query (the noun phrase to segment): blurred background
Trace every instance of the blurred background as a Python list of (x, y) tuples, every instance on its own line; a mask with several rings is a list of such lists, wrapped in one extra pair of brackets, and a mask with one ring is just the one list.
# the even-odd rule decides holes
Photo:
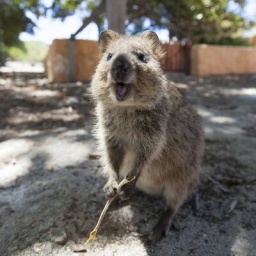
[[(42, 63), (45, 59), (50, 46), (54, 39), (68, 39), (74, 34), (76, 39), (97, 40), (99, 32), (109, 27), (122, 33), (133, 34), (149, 29), (156, 31), (162, 41), (167, 42), (171, 40), (188, 40), (194, 44), (208, 44), (229, 45), (252, 46), (256, 32), (256, 0), (182, 0), (178, 1), (170, 0), (125, 0), (121, 1), (111, 0), (77, 0), (73, 1), (67, 0), (54, 1), (50, 0), (11, 0), (0, 0), (0, 65), (3, 66), (9, 63), (9, 67), (17, 68), (17, 62), (10, 65), (10, 61), (20, 61), (24, 63), (21, 68), (25, 69), (24, 62), (33, 66), (38, 72), (43, 69)], [(119, 15), (118, 24), (107, 20)]]
[[(79, 251), (88, 251), (90, 256), (108, 255), (129, 256), (133, 255), (148, 256), (176, 255), (213, 256), (223, 255), (242, 256), (256, 256), (256, 169), (256, 103), (256, 0), (57, 0), (0, 0), (0, 256), (43, 256), (47, 255), (76, 256)], [(98, 62), (98, 47), (97, 42), (100, 31), (109, 28), (125, 34), (135, 34), (150, 28), (158, 34), (166, 54), (161, 63), (168, 79), (174, 81), (203, 119), (206, 145), (203, 166), (202, 182), (199, 188), (200, 210), (194, 212), (194, 200), (189, 200), (175, 217), (178, 228), (154, 247), (146, 240), (163, 208), (162, 202), (139, 194), (132, 202), (110, 209), (104, 221), (97, 239), (86, 248), (82, 245), (96, 222), (105, 201), (103, 189), (106, 180), (101, 175), (101, 164), (98, 160), (97, 145), (92, 132), (95, 120), (95, 111), (91, 96), (89, 81)]]

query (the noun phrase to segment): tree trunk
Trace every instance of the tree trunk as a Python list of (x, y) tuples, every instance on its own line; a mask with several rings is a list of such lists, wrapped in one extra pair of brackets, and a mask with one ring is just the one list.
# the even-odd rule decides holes
[(106, 2), (106, 6), (108, 22), (108, 28), (117, 32), (121, 34), (123, 34), (125, 33), (125, 29), (126, 9), (126, 0), (107, 0)]

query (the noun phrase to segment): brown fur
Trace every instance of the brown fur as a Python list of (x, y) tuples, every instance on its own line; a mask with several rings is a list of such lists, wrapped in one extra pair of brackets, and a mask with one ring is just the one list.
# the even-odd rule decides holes
[(123, 191), (121, 198), (128, 198), (136, 187), (149, 194), (162, 196), (166, 199), (167, 209), (154, 229), (153, 240), (158, 240), (168, 230), (172, 219), (177, 210), (198, 185), (200, 172), (200, 166), (203, 153), (203, 132), (200, 118), (184, 98), (175, 85), (166, 79), (160, 66), (159, 60), (163, 55), (157, 35), (150, 30), (135, 36), (122, 36), (112, 31), (107, 30), (102, 33), (99, 40), (99, 46), (102, 56), (92, 81), (92, 93), (96, 102), (97, 116), (97, 134), (103, 154), (102, 159), (105, 173), (109, 179), (104, 188), (107, 196), (113, 196), (119, 180), (126, 175), (136, 175), (136, 180), (131, 184), (127, 184)]

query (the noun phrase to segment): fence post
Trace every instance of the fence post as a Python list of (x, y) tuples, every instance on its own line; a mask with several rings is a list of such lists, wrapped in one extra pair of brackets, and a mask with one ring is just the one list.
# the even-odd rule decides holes
[(190, 69), (191, 63), (191, 58), (190, 54), (191, 56), (192, 41), (189, 39), (187, 39), (184, 47), (184, 70), (186, 75), (190, 75), (191, 71)]
[(75, 38), (71, 37), (69, 40), (69, 49), (68, 53), (69, 67), (69, 82), (75, 82), (76, 80), (76, 46), (75, 48), (76, 44)]

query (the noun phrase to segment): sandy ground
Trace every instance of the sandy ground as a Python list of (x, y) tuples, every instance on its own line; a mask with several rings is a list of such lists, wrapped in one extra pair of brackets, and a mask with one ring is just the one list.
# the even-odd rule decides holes
[[(104, 194), (102, 190), (105, 181), (99, 172), (101, 168), (99, 161), (90, 159), (90, 153), (95, 151), (96, 147), (92, 134), (93, 120), (93, 106), (90, 101), (88, 84), (79, 83), (73, 84), (48, 84), (46, 79), (29, 80), (15, 79), (0, 79), (0, 237), (0, 256), (25, 256), (40, 255), (44, 256), (107, 255), (137, 256), (188, 255), (230, 255), (256, 256), (256, 250), (256, 84), (256, 76), (235, 76), (202, 78), (171, 76), (187, 94), (188, 99), (203, 117), (206, 137), (206, 146), (203, 169), (204, 173), (199, 190), (199, 212), (194, 211), (194, 198), (189, 199), (183, 206), (175, 218), (176, 230), (172, 229), (168, 236), (153, 246), (148, 240), (151, 230), (164, 206), (162, 200), (148, 197), (142, 194), (136, 194), (130, 201), (117, 204), (110, 208), (99, 231), (97, 238), (84, 248), (83, 243), (94, 226), (105, 202)], [(87, 252), (75, 252), (86, 248)]]

